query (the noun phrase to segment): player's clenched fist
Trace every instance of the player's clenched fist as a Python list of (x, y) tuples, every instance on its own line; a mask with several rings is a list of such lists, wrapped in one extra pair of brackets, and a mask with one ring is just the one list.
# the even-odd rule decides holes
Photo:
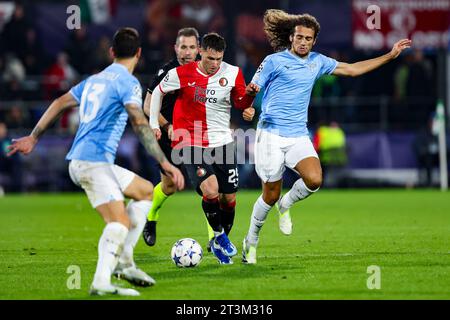
[(160, 164), (165, 173), (170, 176), (170, 177), (174, 183), (178, 190), (183, 190), (185, 184), (184, 177), (180, 170), (174, 166), (169, 163), (168, 161), (165, 161)]
[(159, 140), (161, 137), (161, 130), (159, 128), (155, 128), (154, 130), (153, 128), (154, 135), (155, 133), (156, 140)]
[(252, 121), (253, 118), (255, 114), (255, 109), (252, 107), (248, 107), (250, 108), (246, 108), (243, 112), (243, 119), (247, 121)]
[(246, 94), (250, 96), (256, 96), (256, 94), (260, 91), (260, 87), (257, 85), (253, 83), (251, 83), (246, 86)]

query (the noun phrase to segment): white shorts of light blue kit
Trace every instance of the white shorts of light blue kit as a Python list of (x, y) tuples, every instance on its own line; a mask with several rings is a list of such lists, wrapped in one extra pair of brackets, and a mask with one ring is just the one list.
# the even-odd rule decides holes
[(123, 201), (124, 197), (123, 193), (130, 184), (136, 175), (131, 171), (116, 165), (104, 162), (94, 162), (78, 160), (72, 160), (69, 165), (69, 175), (74, 183), (84, 189), (91, 204), (95, 208), (100, 205), (114, 201)]
[(255, 155), (255, 168), (258, 175), (263, 182), (273, 182), (281, 180), (286, 167), (287, 167), (295, 171), (295, 167), (299, 161), (309, 157), (319, 158), (309, 136), (293, 137), (283, 137), (265, 130), (257, 129), (255, 147), (254, 151)]

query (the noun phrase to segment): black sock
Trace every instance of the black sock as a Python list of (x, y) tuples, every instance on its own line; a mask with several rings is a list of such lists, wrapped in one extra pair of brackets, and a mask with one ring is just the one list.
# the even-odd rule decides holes
[(202, 207), (209, 224), (214, 231), (217, 232), (222, 232), (223, 227), (222, 226), (221, 216), (219, 203), (218, 198), (212, 199), (208, 199), (204, 196), (202, 202)]
[(235, 206), (236, 202), (234, 202), (229, 204), (223, 205), (220, 206), (220, 211), (222, 223), (222, 225), (226, 234), (229, 235), (233, 225), (235, 216)]
[(233, 226), (235, 215), (235, 210), (230, 211), (232, 212), (226, 211), (225, 211), (221, 209), (220, 211), (221, 215), (222, 224), (225, 232), (228, 236)]

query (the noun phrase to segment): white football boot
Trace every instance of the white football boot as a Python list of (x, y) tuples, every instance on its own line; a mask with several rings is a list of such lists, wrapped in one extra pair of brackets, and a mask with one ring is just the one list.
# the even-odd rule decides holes
[(279, 228), (282, 233), (286, 235), (291, 235), (293, 226), (290, 214), (290, 210), (288, 210), (283, 213), (280, 212), (280, 205), (281, 197), (280, 199), (276, 204), (276, 208), (278, 212), (279, 218)]
[(126, 265), (118, 263), (113, 273), (113, 275), (119, 279), (123, 279), (128, 281), (133, 284), (144, 287), (151, 286), (155, 284), (155, 280), (143, 271), (135, 266), (134, 264)]
[(132, 296), (139, 296), (140, 294), (139, 292), (133, 289), (125, 288), (121, 288), (117, 286), (110, 284), (100, 285), (94, 286), (92, 283), (89, 293), (91, 295), (100, 295), (98, 296), (111, 295)]
[(247, 238), (244, 238), (243, 243), (242, 258), (242, 262), (246, 264), (255, 264), (257, 263), (256, 254), (256, 245), (250, 245), (247, 240)]

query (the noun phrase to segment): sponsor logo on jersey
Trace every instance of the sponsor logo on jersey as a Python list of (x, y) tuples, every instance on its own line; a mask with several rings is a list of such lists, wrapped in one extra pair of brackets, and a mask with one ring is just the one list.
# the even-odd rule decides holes
[(213, 96), (217, 93), (216, 92), (214, 89), (207, 89), (199, 87), (195, 87), (194, 102), (207, 103), (205, 102), (213, 103), (217, 103), (217, 98), (215, 97), (210, 97)]
[(169, 80), (169, 73), (167, 73), (166, 76), (165, 76), (163, 81), (166, 82), (170, 81)]
[(220, 86), (224, 87), (228, 84), (228, 80), (224, 77), (223, 77), (219, 79), (219, 82)]

